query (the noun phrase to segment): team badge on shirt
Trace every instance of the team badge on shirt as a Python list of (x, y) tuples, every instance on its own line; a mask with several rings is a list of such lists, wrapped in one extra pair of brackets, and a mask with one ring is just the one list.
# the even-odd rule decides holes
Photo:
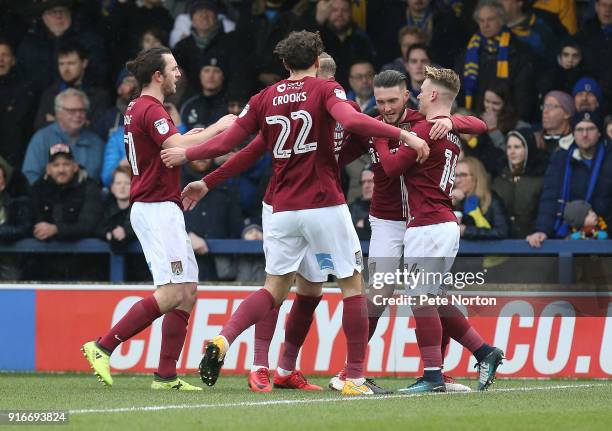
[(347, 100), (346, 95), (344, 91), (338, 88), (334, 89), (334, 91), (337, 98), (344, 100)]
[(154, 125), (157, 130), (159, 134), (164, 135), (168, 133), (170, 129), (169, 125), (166, 119), (162, 118), (154, 122)]
[(171, 262), (171, 269), (172, 273), (176, 276), (178, 276), (182, 275), (183, 271), (182, 262), (180, 261), (174, 261), (176, 262)]

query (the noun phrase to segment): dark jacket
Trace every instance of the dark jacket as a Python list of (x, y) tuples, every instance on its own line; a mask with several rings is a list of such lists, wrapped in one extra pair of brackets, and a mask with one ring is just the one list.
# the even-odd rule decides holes
[[(54, 104), (55, 98), (59, 93), (68, 88), (68, 85), (62, 81), (58, 81), (53, 84), (44, 91), (40, 100), (34, 123), (34, 129), (37, 130), (50, 124), (46, 119), (46, 115), (50, 114), (55, 117), (55, 108)], [(84, 92), (88, 97), (90, 104), (89, 110), (87, 116), (90, 125), (96, 122), (102, 116), (109, 105), (109, 97), (107, 92), (103, 88), (86, 85), (84, 85), (79, 88), (75, 88)]]
[(67, 185), (60, 186), (46, 174), (32, 185), (32, 194), (34, 217), (34, 223), (46, 222), (57, 225), (58, 233), (53, 239), (62, 240), (76, 240), (86, 238), (93, 235), (102, 215), (102, 203), (99, 188), (97, 182), (87, 177), (86, 171), (80, 170)]
[(348, 78), (351, 65), (357, 60), (362, 61), (367, 60), (374, 64), (376, 55), (375, 50), (370, 39), (367, 34), (360, 30), (357, 26), (353, 25), (350, 33), (343, 42), (340, 40), (333, 31), (325, 27), (320, 29), (323, 42), (327, 53), (331, 55), (336, 63), (337, 67), (335, 78), (344, 88), (350, 88)]
[(36, 108), (36, 98), (33, 90), (16, 72), (14, 67), (7, 75), (0, 77), (0, 156), (4, 157), (12, 166), (19, 168), (24, 156), (29, 138), (32, 132), (32, 117)]
[(476, 227), (472, 218), (464, 215), (461, 222), (467, 227), (462, 238), (468, 240), (483, 240), (504, 239), (509, 237), (510, 231), (504, 206), (502, 200), (497, 196), (495, 192), (492, 192), (491, 199), (491, 203), (485, 214), (483, 214), (484, 218), (488, 221), (491, 227), (490, 229)]
[(219, 120), (222, 116), (227, 114), (228, 102), (226, 93), (223, 89), (221, 92), (211, 96), (206, 96), (201, 93), (190, 98), (185, 101), (181, 108), (180, 115), (182, 121), (189, 130), (198, 127), (207, 127)]
[[(240, 42), (238, 46), (242, 62), (252, 68), (246, 76), (256, 76), (261, 73), (275, 73), (282, 77), (287, 76), (282, 63), (273, 52), (276, 44), (286, 37), (292, 30), (303, 30), (305, 21), (293, 11), (281, 11), (273, 20), (269, 20), (265, 14), (253, 15), (250, 11), (250, 2), (244, 2), (236, 30), (236, 39)], [(252, 84), (258, 86), (258, 83)]]
[[(576, 149), (570, 156), (569, 151), (560, 149), (552, 154), (544, 179), (543, 189), (538, 208), (538, 214), (535, 226), (535, 232), (544, 232), (548, 237), (553, 238), (555, 221), (561, 209), (559, 201), (562, 197), (563, 183), (565, 176), (567, 157), (571, 156), (572, 174), (569, 197), (569, 201), (585, 199), (592, 170), (581, 158)], [(606, 154), (602, 163), (601, 170), (590, 201), (593, 211), (608, 221), (612, 219), (612, 151), (606, 147)], [(605, 145), (602, 140), (597, 145)]]
[(496, 147), (488, 134), (486, 134), (475, 136), (462, 146), (466, 156), (471, 156), (480, 160), (491, 177), (494, 178), (501, 173), (506, 163), (504, 151)]
[[(534, 109), (537, 104), (534, 79), (533, 59), (528, 47), (518, 41), (515, 37), (511, 37), (509, 47), (509, 76), (506, 80), (514, 97), (514, 103), (519, 114), (519, 118), (527, 121), (535, 119), (536, 109)], [(497, 52), (489, 53), (483, 43), (480, 48), (479, 55), (479, 68), (478, 85), (474, 95), (473, 106), (481, 106), (485, 91), (493, 86), (498, 82), (497, 74)], [(463, 105), (465, 98), (463, 92), (463, 74), (465, 66), (465, 58), (466, 50), (458, 58), (455, 69), (462, 80), (462, 90), (458, 98), (459, 103)]]
[(28, 181), (20, 171), (9, 166), (4, 159), (0, 158), (0, 165), (5, 173), (6, 186), (4, 190), (0, 192), (0, 207), (3, 207), (5, 214), (5, 219), (4, 223), (0, 224), (0, 241), (4, 242), (15, 241), (30, 235), (32, 227), (32, 212), (30, 196), (30, 189)]
[[(367, 2), (368, 11), (367, 16), (367, 30), (377, 50), (379, 65), (393, 61), (400, 52), (398, 37), (399, 30), (407, 25), (406, 10), (406, 2), (394, 0), (377, 0)], [(433, 32), (430, 47), (433, 55), (432, 62), (441, 66), (452, 68), (454, 59), (461, 51), (467, 42), (466, 32), (454, 14), (435, 6), (432, 1), (433, 13)]]
[(572, 90), (576, 82), (582, 77), (587, 75), (587, 73), (583, 63), (582, 62), (574, 68), (568, 70), (564, 69), (557, 63), (554, 67), (550, 68), (539, 77), (537, 86), (539, 95), (543, 99), (548, 92), (554, 90), (559, 90), (572, 95)]
[(107, 69), (106, 53), (103, 39), (96, 33), (88, 29), (86, 30), (77, 29), (77, 24), (73, 19), (73, 24), (61, 37), (56, 37), (49, 32), (42, 22), (26, 35), (19, 47), (17, 53), (17, 65), (21, 72), (32, 84), (39, 94), (54, 81), (59, 80), (59, 72), (57, 66), (57, 55), (59, 47), (65, 41), (70, 40), (77, 41), (87, 52), (89, 63), (87, 69), (86, 76), (89, 82), (99, 84), (106, 84)]
[[(606, 101), (611, 101), (612, 97), (612, 35), (609, 34), (606, 36), (597, 17), (586, 22), (577, 36), (578, 41), (583, 50), (584, 63), (594, 77), (602, 87)], [(608, 103), (607, 109), (611, 108)]]
[(536, 217), (539, 198), (542, 190), (543, 177), (547, 164), (547, 154), (542, 151), (538, 150), (534, 135), (530, 130), (526, 128), (511, 132), (521, 136), (523, 141), (527, 144), (526, 159), (523, 167), (519, 170), (513, 171), (508, 161), (500, 175), (493, 181), (493, 190), (499, 195), (503, 202), (510, 222), (510, 238), (524, 238), (532, 232)]
[[(359, 198), (349, 205), (349, 208), (354, 226), (360, 240), (364, 240), (369, 241), (371, 236), (371, 228), (369, 220), (369, 213), (371, 202), (371, 200), (364, 200), (361, 198)], [(363, 221), (363, 227), (358, 227), (357, 224), (359, 221)]]
[(136, 235), (131, 225), (130, 218), (130, 211), (131, 207), (124, 209), (119, 209), (116, 199), (110, 192), (103, 201), (103, 216), (95, 231), (95, 235), (106, 241), (106, 234), (110, 232), (118, 226), (123, 227), (126, 233), (126, 236), (124, 240), (120, 241), (113, 239), (110, 242), (112, 250), (119, 251), (124, 247), (132, 241), (136, 239)]
[[(192, 232), (205, 239), (212, 238), (240, 238), (243, 225), (241, 214), (237, 184), (234, 180), (230, 180), (210, 190), (204, 199), (200, 200), (194, 209), (185, 213), (185, 224), (188, 232)], [(182, 177), (182, 184), (185, 185), (192, 181), (201, 179), (204, 175), (201, 173), (196, 172), (187, 165), (183, 168)]]
[(218, 58), (224, 65), (224, 78), (226, 86), (233, 78), (237, 71), (238, 67), (234, 61), (234, 53), (237, 47), (234, 41), (234, 35), (224, 33), (222, 25), (220, 23), (217, 35), (213, 37), (205, 48), (199, 49), (192, 34), (176, 44), (173, 52), (177, 62), (184, 71), (188, 80), (189, 88), (193, 91), (200, 91), (201, 87), (199, 78), (201, 65), (209, 58)]

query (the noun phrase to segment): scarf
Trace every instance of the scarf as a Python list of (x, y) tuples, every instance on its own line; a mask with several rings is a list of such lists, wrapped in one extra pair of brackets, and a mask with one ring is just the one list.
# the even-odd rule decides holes
[[(566, 203), (570, 201), (570, 193), (572, 174), (572, 165), (571, 161), (573, 157), (574, 152), (577, 148), (574, 142), (568, 150), (566, 161), (561, 199), (559, 201), (559, 211), (557, 214), (554, 227), (556, 237), (561, 238), (565, 238), (568, 234), (570, 226), (563, 221), (563, 215)], [(595, 158), (593, 160), (592, 168), (586, 194), (584, 200), (590, 203), (600, 172), (602, 163), (605, 156), (605, 149), (603, 143), (599, 143)]]
[(465, 200), (464, 204), (463, 213), (464, 217), (469, 216), (473, 219), (476, 227), (480, 228), (491, 229), (491, 226), (487, 219), (484, 216), (479, 206), (480, 201), (478, 196), (474, 195), (469, 195)]
[(499, 35), (491, 39), (484, 38), (480, 31), (473, 35), (468, 44), (466, 55), (464, 72), (465, 106), (468, 110), (473, 108), (473, 98), (478, 86), (479, 64), (479, 49), (484, 39), (485, 47), (489, 52), (497, 52), (497, 68), (496, 77), (502, 79), (507, 79), (509, 75), (509, 45), (511, 37), (510, 30), (504, 26)]
[(522, 40), (530, 37), (532, 29), (537, 19), (536, 15), (533, 12), (530, 17), (523, 20), (518, 24), (511, 28), (512, 33)]
[(213, 29), (205, 36), (199, 36), (196, 31), (192, 29), (192, 35), (195, 43), (198, 49), (205, 49), (215, 37), (216, 37), (220, 30), (220, 25), (218, 22)]
[(413, 16), (409, 11), (406, 16), (407, 22), (407, 27), (415, 27), (423, 31), (426, 35), (431, 35), (433, 30), (433, 19), (430, 19), (432, 14), (431, 7), (429, 7), (420, 18)]

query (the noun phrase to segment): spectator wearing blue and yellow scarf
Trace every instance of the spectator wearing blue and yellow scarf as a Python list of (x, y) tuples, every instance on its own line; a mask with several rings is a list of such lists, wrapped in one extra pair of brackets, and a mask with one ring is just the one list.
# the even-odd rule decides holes
[(455, 175), (455, 186), (452, 193), (454, 206), (461, 213), (460, 220), (460, 232), (462, 238), (471, 240), (492, 239), (503, 239), (509, 237), (509, 227), (503, 202), (490, 188), (489, 179), (484, 167), (478, 159), (471, 157), (466, 157), (457, 164)]
[(467, 109), (474, 109), (480, 106), (485, 90), (497, 83), (508, 85), (514, 98), (520, 118), (526, 120), (534, 119), (536, 104), (533, 77), (533, 59), (528, 47), (518, 40), (506, 25), (505, 10), (497, 0), (481, 0), (478, 4), (474, 13), (474, 18), (480, 28), (470, 39), (465, 52), (456, 68), (462, 72), (463, 80), (463, 98), (459, 99)]

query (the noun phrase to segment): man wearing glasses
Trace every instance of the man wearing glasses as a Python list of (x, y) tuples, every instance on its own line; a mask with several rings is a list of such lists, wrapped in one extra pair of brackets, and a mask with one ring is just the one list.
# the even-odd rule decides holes
[(28, 145), (22, 170), (31, 185), (44, 174), (50, 148), (55, 144), (62, 142), (70, 145), (75, 161), (87, 171), (89, 177), (98, 181), (100, 174), (104, 148), (104, 142), (93, 132), (84, 128), (89, 107), (89, 101), (85, 93), (75, 89), (70, 88), (58, 94), (55, 98), (54, 109), (56, 121), (36, 132)]
[(576, 200), (583, 200), (589, 203), (596, 214), (600, 215), (609, 222), (612, 218), (612, 153), (601, 136), (602, 124), (601, 119), (596, 112), (580, 112), (575, 115), (572, 121), (574, 142), (567, 150), (561, 149), (553, 154), (544, 178), (543, 191), (540, 198), (534, 234), (528, 235), (526, 239), (531, 247), (540, 248), (547, 238), (565, 238), (571, 233), (570, 227), (565, 224), (562, 216), (567, 203)]
[(542, 106), (542, 131), (535, 134), (539, 149), (545, 150), (550, 154), (554, 152), (558, 147), (566, 151), (574, 141), (570, 122), (572, 117), (576, 111), (573, 98), (568, 94), (564, 92), (555, 90), (546, 94)]

